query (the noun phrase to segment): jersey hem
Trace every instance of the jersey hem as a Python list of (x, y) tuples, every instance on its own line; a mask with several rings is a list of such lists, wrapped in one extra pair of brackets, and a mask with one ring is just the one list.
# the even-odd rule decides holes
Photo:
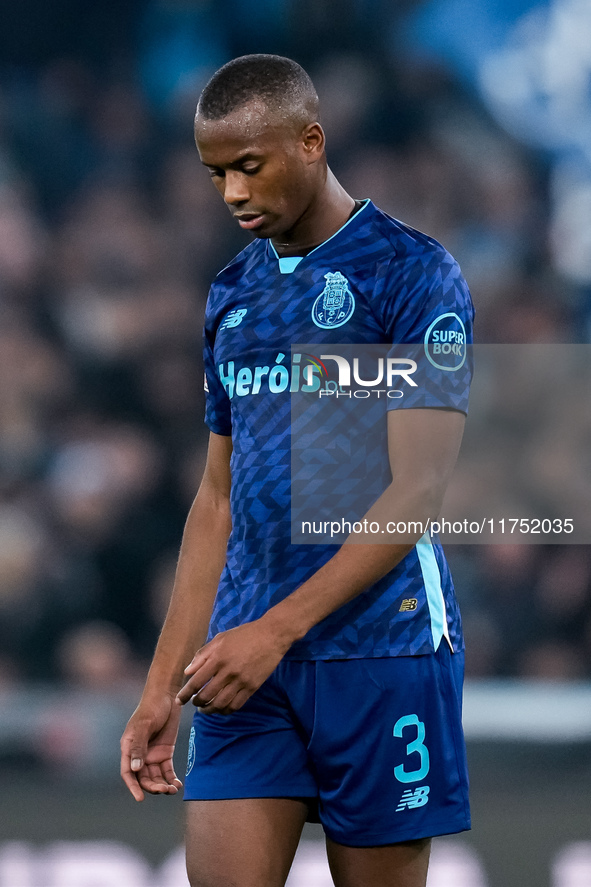
[[(437, 652), (432, 644), (414, 652), (409, 650), (393, 651), (389, 649), (377, 649), (370, 652), (354, 652), (346, 654), (341, 651), (332, 651), (321, 650), (311, 651), (307, 654), (297, 652), (293, 655), (285, 654), (282, 659), (292, 661), (329, 661), (386, 658), (413, 657), (419, 656), (432, 655)], [(452, 654), (463, 652), (465, 648), (463, 642), (461, 645), (455, 644), (450, 644)]]

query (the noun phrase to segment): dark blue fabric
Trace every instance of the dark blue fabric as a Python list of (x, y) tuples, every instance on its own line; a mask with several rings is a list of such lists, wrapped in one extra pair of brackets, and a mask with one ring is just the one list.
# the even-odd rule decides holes
[[(319, 818), (331, 839), (353, 846), (369, 846), (457, 832), (470, 828), (466, 759), (461, 723), (463, 653), (451, 654), (447, 644), (442, 644), (435, 655), (360, 660), (284, 662), (240, 710), (228, 716), (195, 712), (185, 790), (185, 800), (257, 797), (305, 797), (318, 804)], [(421, 738), (420, 751), (412, 749)]]
[[(368, 202), (337, 234), (303, 258), (292, 273), (282, 274), (271, 243), (256, 239), (215, 279), (208, 302), (205, 325), (206, 421), (212, 432), (233, 437), (231, 505), (233, 526), (208, 636), (257, 618), (314, 574), (337, 550), (332, 544), (294, 544), (292, 537), (292, 463), (292, 449), (304, 440), (311, 453), (341, 440), (352, 447), (354, 425), (357, 429), (355, 457), (339, 483), (324, 473), (318, 480), (331, 496), (324, 503), (338, 517), (345, 517), (350, 495), (356, 495), (356, 509), (370, 507), (390, 481), (386, 433), (386, 408), (441, 407), (467, 411), (471, 367), (466, 344), (472, 341), (472, 306), (469, 291), (455, 261), (438, 242), (391, 218)], [(431, 617), (422, 566), (415, 547), (390, 574), (316, 626), (288, 652), (288, 658), (309, 659), (351, 658), (423, 654), (434, 651)], [(372, 401), (368, 412), (351, 399), (352, 421), (339, 405), (333, 423), (312, 421), (292, 438), (293, 407), (305, 392), (306, 379), (317, 385), (327, 381), (314, 367), (314, 357), (333, 351), (339, 343), (344, 347), (371, 346), (388, 349), (393, 343), (411, 344), (422, 355), (415, 387), (402, 384), (402, 399)], [(445, 606), (449, 637), (455, 651), (463, 649), (460, 619), (450, 574), (440, 545), (433, 546)], [(465, 340), (460, 353), (433, 358), (434, 339), (459, 341), (460, 331)], [(414, 610), (400, 610), (405, 599), (417, 599)], [(310, 404), (320, 404), (317, 393), (310, 391)], [(305, 353), (292, 349), (299, 343), (307, 343)], [(296, 473), (296, 484), (307, 477)]]

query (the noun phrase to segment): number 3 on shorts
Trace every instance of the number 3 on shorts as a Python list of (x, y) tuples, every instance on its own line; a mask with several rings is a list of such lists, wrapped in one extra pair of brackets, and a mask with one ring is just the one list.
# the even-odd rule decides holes
[(395, 724), (393, 730), (394, 737), (402, 738), (405, 727), (415, 727), (417, 734), (415, 739), (407, 744), (406, 748), (406, 752), (408, 756), (416, 751), (420, 756), (420, 765), (419, 769), (410, 771), (405, 770), (403, 764), (401, 764), (394, 768), (394, 775), (399, 782), (406, 783), (410, 783), (423, 780), (429, 772), (430, 765), (428, 748), (424, 745), (425, 733), (425, 727), (423, 722), (419, 720), (417, 714), (412, 714), (401, 717)]

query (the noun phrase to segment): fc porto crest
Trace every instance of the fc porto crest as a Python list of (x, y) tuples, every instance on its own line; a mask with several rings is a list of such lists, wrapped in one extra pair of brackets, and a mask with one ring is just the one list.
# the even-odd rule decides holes
[(353, 314), (355, 307), (355, 299), (349, 288), (348, 280), (338, 271), (325, 273), (326, 286), (314, 302), (311, 313), (314, 324), (320, 328), (329, 329), (339, 327), (348, 321)]

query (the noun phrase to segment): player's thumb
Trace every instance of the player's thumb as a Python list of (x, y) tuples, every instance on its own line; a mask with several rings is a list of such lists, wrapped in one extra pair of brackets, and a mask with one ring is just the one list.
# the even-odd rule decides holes
[(131, 771), (139, 771), (142, 767), (144, 762), (146, 751), (145, 747), (135, 743), (130, 749), (131, 767)]

